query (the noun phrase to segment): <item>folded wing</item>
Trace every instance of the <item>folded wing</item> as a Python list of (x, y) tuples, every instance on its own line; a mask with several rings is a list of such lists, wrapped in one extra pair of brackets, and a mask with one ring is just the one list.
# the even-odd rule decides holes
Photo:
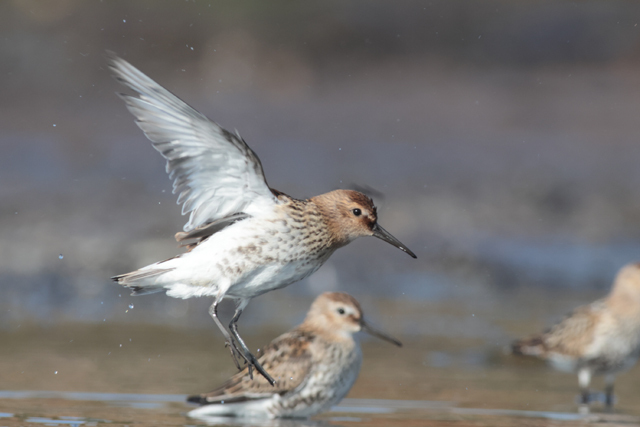
[(276, 394), (285, 394), (296, 389), (305, 382), (312, 365), (311, 354), (309, 350), (309, 345), (312, 338), (293, 330), (275, 339), (264, 350), (264, 355), (258, 360), (276, 381), (275, 385), (271, 386), (262, 376), (254, 374), (254, 379), (250, 378), (246, 368), (231, 378), (219, 388), (208, 393), (189, 397), (188, 401), (202, 404), (229, 403), (268, 398)]
[(579, 357), (583, 355), (589, 345), (593, 342), (595, 329), (604, 307), (604, 301), (601, 300), (584, 306), (579, 307), (557, 324), (545, 333), (545, 344), (549, 351), (553, 351), (572, 356)]

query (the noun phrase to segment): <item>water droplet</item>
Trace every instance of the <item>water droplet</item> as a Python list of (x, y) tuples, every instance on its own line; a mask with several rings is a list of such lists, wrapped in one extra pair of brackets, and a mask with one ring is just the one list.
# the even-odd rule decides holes
[(64, 257), (61, 253), (58, 257), (58, 258), (62, 260)]
[(58, 374), (58, 371), (55, 371), (54, 374)]
[(123, 23), (126, 23), (126, 19), (123, 19)]
[(134, 307), (134, 305), (133, 304), (129, 304), (129, 309), (133, 309)]
[(122, 347), (122, 344), (120, 344), (119, 347)]
[(53, 127), (56, 127), (56, 124), (53, 124)]

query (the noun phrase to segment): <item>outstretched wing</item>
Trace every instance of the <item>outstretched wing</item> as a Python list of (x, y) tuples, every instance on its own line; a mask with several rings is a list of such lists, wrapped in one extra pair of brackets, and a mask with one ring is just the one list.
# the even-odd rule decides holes
[(179, 193), (177, 204), (183, 204), (182, 214), (190, 213), (189, 221), (184, 225), (184, 231), (188, 232), (212, 222), (242, 212), (251, 216), (278, 202), (267, 184), (260, 160), (239, 135), (232, 134), (207, 118), (128, 63), (111, 52), (107, 52), (107, 60), (114, 77), (122, 84), (137, 92), (139, 96), (120, 95), (129, 110), (136, 118), (136, 122), (148, 138), (167, 161), (166, 170), (173, 182), (173, 193)]
[(276, 381), (274, 386), (270, 385), (265, 378), (254, 372), (253, 380), (249, 376), (247, 368), (235, 375), (220, 387), (208, 393), (189, 397), (188, 401), (202, 404), (229, 403), (266, 398), (270, 397), (276, 394), (284, 394), (295, 389), (305, 381), (312, 365), (311, 353), (308, 348), (314, 337), (295, 329), (280, 336), (265, 347), (264, 354), (258, 359), (265, 369)]

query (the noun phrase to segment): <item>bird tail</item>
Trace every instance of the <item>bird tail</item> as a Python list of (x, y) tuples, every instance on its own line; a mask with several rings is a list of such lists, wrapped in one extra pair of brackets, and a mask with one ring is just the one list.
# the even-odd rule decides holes
[(543, 355), (546, 351), (546, 346), (544, 341), (541, 336), (535, 336), (533, 337), (516, 341), (512, 343), (511, 348), (512, 354), (516, 355), (533, 356), (539, 356)]
[(161, 275), (170, 271), (174, 270), (174, 268), (145, 268), (113, 277), (112, 280), (132, 290), (131, 295), (142, 295), (154, 293), (162, 291), (164, 288), (164, 283), (156, 281), (156, 278)]
[(202, 405), (208, 403), (205, 398), (201, 395), (190, 395), (192, 396), (188, 396), (187, 401), (188, 402), (197, 404)]

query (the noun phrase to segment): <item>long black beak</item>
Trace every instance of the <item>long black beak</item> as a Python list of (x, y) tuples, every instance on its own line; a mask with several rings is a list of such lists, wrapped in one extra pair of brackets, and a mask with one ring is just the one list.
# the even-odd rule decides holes
[(397, 239), (376, 223), (372, 228), (373, 236), (385, 241), (407, 253), (413, 258), (417, 258), (417, 256)]
[(391, 343), (399, 347), (402, 347), (402, 343), (396, 339), (380, 331), (373, 328), (362, 319), (361, 320), (361, 326), (362, 330), (368, 333), (381, 339)]

